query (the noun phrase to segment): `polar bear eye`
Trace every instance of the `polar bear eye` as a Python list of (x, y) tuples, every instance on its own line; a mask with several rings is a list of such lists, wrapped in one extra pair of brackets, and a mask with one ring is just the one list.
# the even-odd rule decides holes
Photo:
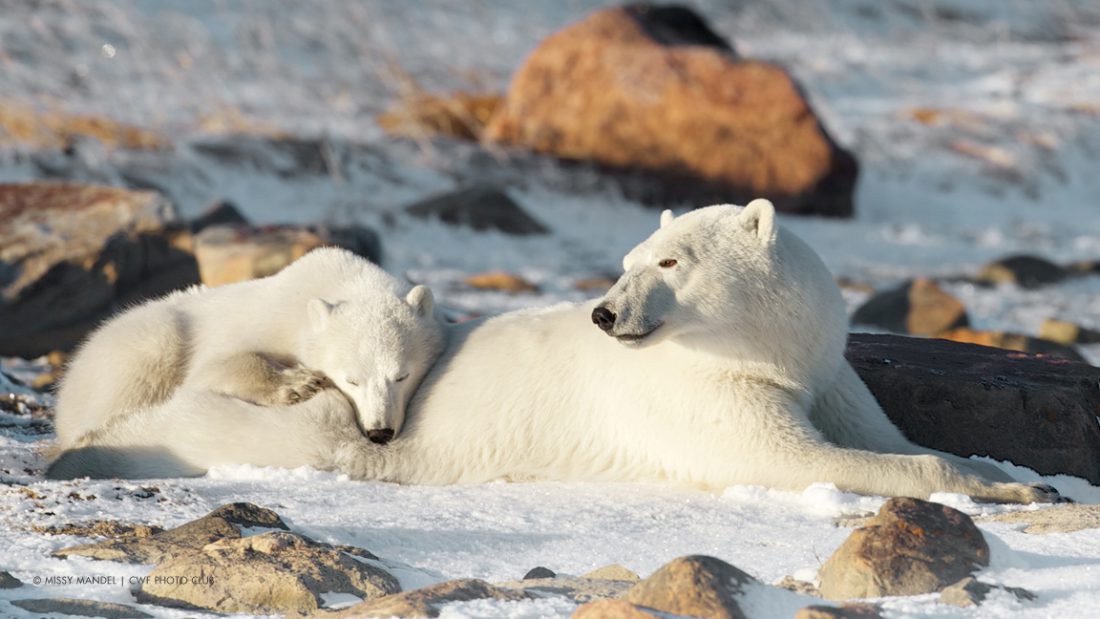
[(357, 380), (349, 377), (345, 379), (348, 384), (352, 386), (359, 386), (360, 382)]
[(657, 264), (662, 268), (670, 268), (676, 266), (678, 262), (674, 259), (663, 259)]
[(399, 383), (409, 378), (410, 373), (407, 373), (399, 377), (394, 380), (395, 383)]

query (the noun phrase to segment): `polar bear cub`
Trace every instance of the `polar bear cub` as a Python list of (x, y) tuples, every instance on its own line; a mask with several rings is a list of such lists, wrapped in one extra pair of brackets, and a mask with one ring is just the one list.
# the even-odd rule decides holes
[(308, 253), (274, 276), (210, 289), (198, 287), (129, 309), (100, 328), (79, 348), (60, 386), (55, 421), (60, 450), (101, 443), (112, 430), (135, 415), (150, 417), (151, 409), (171, 400), (179, 392), (210, 394), (238, 399), (262, 407), (289, 405), (308, 399), (327, 387), (337, 387), (353, 407), (360, 428), (372, 442), (385, 443), (401, 429), (408, 398), (445, 346), (444, 326), (435, 314), (432, 292), (425, 286), (415, 286), (405, 294), (400, 283), (370, 262), (342, 249), (324, 248)]

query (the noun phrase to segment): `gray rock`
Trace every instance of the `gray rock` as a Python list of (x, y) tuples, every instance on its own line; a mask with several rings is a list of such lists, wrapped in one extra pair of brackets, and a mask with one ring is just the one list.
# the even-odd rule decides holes
[(345, 618), (390, 617), (437, 617), (443, 605), (454, 602), (484, 599), (511, 601), (529, 599), (527, 595), (520, 592), (506, 590), (489, 584), (480, 580), (465, 579), (445, 582), (394, 595), (390, 595), (361, 603), (341, 611), (318, 613), (318, 617)]
[(21, 581), (6, 571), (0, 571), (0, 589), (12, 589), (20, 587), (24, 584)]
[(433, 196), (405, 207), (406, 213), (421, 219), (436, 218), (448, 224), (469, 227), (479, 231), (495, 230), (514, 235), (529, 235), (546, 234), (549, 229), (529, 215), (503, 191), (494, 187), (482, 185), (477, 185), (469, 188)]
[(1002, 590), (1012, 594), (1020, 601), (1032, 601), (1037, 597), (1034, 593), (1022, 588), (993, 585), (979, 581), (972, 577), (967, 577), (944, 589), (937, 600), (941, 603), (962, 607), (970, 607), (979, 605), (988, 597), (989, 593), (995, 590)]
[(549, 569), (541, 566), (537, 566), (530, 570), (523, 576), (523, 580), (540, 579), (551, 579), (555, 577), (556, 573)]
[(59, 614), (89, 617), (100, 617), (108, 619), (146, 619), (154, 616), (130, 606), (121, 604), (82, 599), (68, 598), (55, 598), (51, 599), (33, 599), (11, 600), (11, 604), (33, 613), (52, 614)]
[(1034, 511), (1022, 511), (994, 514), (981, 517), (982, 521), (994, 521), (1012, 523), (1027, 523), (1024, 533), (1037, 534), (1074, 532), (1086, 529), (1100, 528), (1100, 505), (1068, 504), (1063, 504)]
[(595, 600), (614, 598), (618, 597), (631, 588), (634, 583), (624, 580), (599, 579), (580, 577), (557, 576), (553, 578), (547, 578), (525, 579), (521, 581), (498, 584), (500, 588), (527, 594), (536, 597), (564, 597), (578, 603), (584, 603)]
[(229, 201), (218, 201), (209, 206), (201, 215), (190, 222), (191, 233), (197, 233), (206, 228), (213, 225), (248, 225), (248, 221), (239, 210), (236, 205)]
[(819, 573), (821, 594), (828, 599), (841, 600), (855, 598), (912, 595), (938, 591), (966, 576), (979, 567), (989, 565), (989, 548), (981, 533), (968, 516), (950, 507), (913, 498), (896, 497), (888, 500), (868, 525), (854, 531), (824, 564)]

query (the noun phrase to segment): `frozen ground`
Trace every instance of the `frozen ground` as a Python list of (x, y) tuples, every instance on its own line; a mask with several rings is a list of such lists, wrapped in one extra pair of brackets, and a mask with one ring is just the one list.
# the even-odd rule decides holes
[[(201, 0), (96, 2), (0, 0), (0, 96), (71, 112), (103, 114), (163, 132), (178, 144), (167, 155), (113, 153), (85, 144), (63, 170), (72, 177), (123, 183), (138, 178), (166, 189), (189, 216), (215, 199), (231, 198), (256, 222), (335, 220), (363, 222), (381, 230), (389, 270), (432, 285), (443, 302), (467, 311), (489, 312), (583, 297), (571, 287), (576, 278), (616, 274), (621, 254), (656, 227), (656, 216), (581, 173), (500, 154), (496, 160), (461, 144), (412, 144), (385, 137), (372, 119), (405, 90), (500, 89), (540, 37), (606, 3), (580, 0), (315, 3)], [(693, 2), (743, 54), (781, 61), (797, 75), (835, 136), (861, 159), (856, 218), (849, 221), (785, 218), (783, 222), (814, 245), (837, 275), (884, 286), (912, 276), (974, 272), (985, 260), (1023, 251), (1060, 261), (1100, 259), (1100, 7), (1086, 0), (893, 0), (730, 2)], [(714, 554), (768, 582), (813, 571), (848, 533), (832, 525), (835, 515), (876, 510), (882, 499), (854, 497), (819, 487), (797, 494), (733, 487), (720, 496), (658, 487), (504, 483), (464, 488), (417, 488), (354, 482), (306, 471), (220, 470), (204, 479), (156, 482), (157, 492), (142, 491), (143, 483), (41, 482), (42, 426), (0, 416), (0, 465), (15, 484), (0, 486), (0, 564), (24, 580), (64, 573), (138, 575), (147, 569), (46, 558), (50, 551), (79, 540), (30, 532), (28, 527), (106, 518), (175, 526), (229, 500), (249, 500), (277, 510), (298, 529), (324, 540), (355, 544), (410, 567), (399, 572), (407, 584), (464, 576), (514, 580), (536, 564), (573, 574), (616, 561), (644, 574), (677, 555), (695, 552)], [(1041, 597), (1025, 606), (1002, 598), (968, 611), (936, 605), (929, 596), (887, 601), (890, 616), (995, 617), (1100, 614), (1100, 531), (1038, 536), (996, 523), (981, 525), (994, 549), (993, 565), (981, 578), (1031, 589)], [(252, 125), (330, 140), (338, 174), (286, 177), (220, 166), (196, 148), (218, 116), (244, 116)], [(405, 218), (401, 205), (476, 178), (479, 173), (501, 175), (515, 199), (554, 233), (533, 240), (478, 233)], [(1042, 319), (1055, 316), (1100, 329), (1100, 276), (1039, 290), (953, 288), (967, 302), (975, 326), (1034, 333)], [(515, 296), (470, 291), (460, 283), (465, 275), (492, 269), (515, 271), (541, 286), (538, 294)], [(566, 616), (570, 606), (543, 602), (512, 605), (467, 604), (450, 609), (451, 616)], [(47, 176), (50, 170), (23, 156), (0, 158), (0, 181)], [(127, 589), (42, 587), (32, 594), (130, 601)], [(1097, 489), (1054, 479), (1080, 501), (1100, 502)], [(0, 601), (0, 616), (30, 617)], [(25, 590), (0, 592), (0, 600), (28, 596)], [(1007, 508), (977, 507), (943, 496), (970, 511)], [(182, 617), (196, 614), (156, 610), (162, 616)]]

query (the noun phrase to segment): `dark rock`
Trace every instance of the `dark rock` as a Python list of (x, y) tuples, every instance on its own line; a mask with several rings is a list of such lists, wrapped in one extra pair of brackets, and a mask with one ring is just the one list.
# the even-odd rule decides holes
[(178, 219), (174, 207), (157, 194), (110, 187), (45, 183), (0, 184), (0, 325), (0, 355), (35, 357), (56, 349), (69, 350), (116, 309), (199, 282), (197, 264), (191, 252), (191, 235)]
[(821, 568), (819, 573), (821, 594), (826, 598), (839, 600), (853, 598), (913, 595), (938, 591), (989, 563), (989, 548), (981, 533), (968, 516), (953, 508), (913, 498), (896, 497), (888, 500), (867, 526), (854, 531)]
[(1043, 258), (1025, 255), (1018, 255), (1004, 258), (990, 263), (983, 267), (975, 279), (979, 282), (993, 284), (1011, 283), (1023, 288), (1035, 288), (1060, 282), (1070, 274), (1068, 270)]
[(97, 617), (109, 619), (146, 619), (154, 616), (127, 605), (83, 599), (69, 598), (53, 598), (51, 599), (33, 599), (11, 600), (12, 605), (33, 613), (70, 615), (74, 616)]
[(24, 583), (6, 571), (0, 571), (0, 589), (11, 589), (21, 587)]
[(852, 334), (846, 355), (891, 419), (914, 443), (964, 456), (977, 455), (1011, 461), (1046, 475), (1062, 473), (1081, 477), (1100, 485), (1100, 428), (1095, 419), (1100, 406), (1100, 369), (1085, 364), (954, 342), (883, 335)]
[(549, 569), (541, 566), (538, 566), (528, 571), (523, 577), (523, 580), (540, 579), (552, 579), (556, 577), (556, 573)]
[(719, 619), (746, 619), (738, 600), (745, 586), (757, 581), (739, 569), (721, 560), (709, 556), (695, 555), (678, 558), (663, 566), (650, 576), (636, 584), (621, 597), (625, 601), (665, 613)]
[(985, 600), (989, 593), (995, 590), (1002, 590), (1012, 594), (1020, 601), (1032, 601), (1037, 597), (1034, 593), (1022, 588), (988, 584), (977, 580), (972, 577), (967, 577), (941, 591), (938, 602), (961, 607), (969, 607), (976, 606)]
[(327, 613), (321, 616), (334, 618), (397, 617), (407, 618), (418, 617), (437, 617), (443, 605), (454, 602), (484, 599), (515, 601), (530, 599), (524, 594), (504, 590), (480, 580), (464, 579), (445, 582), (398, 594), (367, 601), (337, 612)]
[(204, 211), (201, 215), (190, 222), (190, 226), (192, 233), (197, 233), (210, 226), (215, 225), (247, 225), (248, 221), (240, 212), (236, 205), (229, 201), (218, 201), (213, 204)]
[(850, 217), (857, 169), (855, 158), (831, 140), (792, 76), (778, 65), (741, 58), (690, 9), (639, 4), (599, 11), (543, 40), (514, 75), (504, 103), (485, 129), (484, 140), (523, 147), (570, 161), (592, 161), (622, 180), (624, 193), (651, 203), (681, 203), (746, 202), (758, 197), (770, 198), (782, 212)]
[(335, 146), (324, 138), (307, 138), (299, 137), (232, 134), (201, 139), (191, 143), (191, 148), (199, 155), (213, 160), (222, 166), (241, 168), (285, 178), (338, 175), (342, 173), (334, 152)]
[(853, 324), (872, 326), (897, 333), (932, 336), (957, 327), (965, 326), (969, 323), (965, 307), (958, 299), (943, 291), (933, 280), (918, 278), (889, 291), (876, 294), (855, 311), (851, 320)]
[(449, 224), (469, 227), (479, 231), (495, 230), (514, 235), (530, 235), (547, 233), (548, 229), (530, 216), (504, 192), (494, 187), (481, 185), (433, 196), (405, 207), (405, 211), (411, 215), (422, 219), (435, 218)]

